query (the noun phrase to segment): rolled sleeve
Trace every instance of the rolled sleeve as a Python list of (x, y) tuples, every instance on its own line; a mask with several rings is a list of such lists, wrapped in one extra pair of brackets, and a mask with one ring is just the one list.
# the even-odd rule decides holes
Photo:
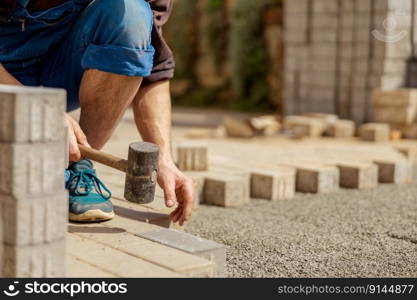
[(83, 69), (97, 69), (101, 71), (114, 73), (122, 75), (144, 77), (151, 75), (153, 64), (153, 60), (155, 51), (153, 45), (147, 49), (136, 49), (119, 46), (109, 45), (100, 45), (90, 44), (87, 48), (82, 58), (81, 64)]
[(174, 76), (175, 63), (172, 51), (171, 50), (163, 37), (162, 27), (168, 20), (172, 10), (172, 0), (146, 0), (151, 6), (154, 19), (152, 33), (152, 44), (155, 50), (153, 58), (153, 67), (150, 74), (144, 78), (143, 84), (148, 84), (159, 81), (172, 79)]

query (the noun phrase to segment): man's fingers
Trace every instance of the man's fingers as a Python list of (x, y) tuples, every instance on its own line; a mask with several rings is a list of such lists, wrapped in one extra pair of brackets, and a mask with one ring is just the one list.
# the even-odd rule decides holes
[(78, 143), (85, 146), (90, 147), (91, 147), (88, 142), (87, 139), (87, 138), (79, 125), (76, 121), (71, 119), (71, 121), (72, 127)]
[(65, 115), (65, 119), (67, 123), (68, 127), (69, 159), (71, 161), (78, 161), (82, 159), (78, 144), (81, 144), (90, 147), (90, 146), (87, 141), (87, 139), (85, 135), (81, 129), (78, 123), (68, 115), (66, 113)]
[(165, 203), (167, 207), (171, 207), (174, 206), (177, 201), (175, 191), (175, 181), (170, 179), (165, 178), (163, 181), (162, 187), (164, 192), (164, 195)]
[(170, 216), (171, 216), (171, 220), (175, 223), (179, 220), (182, 214), (182, 209), (181, 207), (177, 207), (177, 209), (172, 212)]
[(193, 182), (192, 180), (187, 178), (185, 182), (181, 191), (182, 192), (183, 204), (182, 218), (180, 222), (181, 226), (184, 222), (188, 222), (191, 218), (194, 202), (194, 187)]
[(76, 162), (80, 160), (81, 158), (81, 154), (78, 146), (77, 139), (75, 135), (72, 130), (69, 130), (69, 153), (69, 160), (72, 161)]

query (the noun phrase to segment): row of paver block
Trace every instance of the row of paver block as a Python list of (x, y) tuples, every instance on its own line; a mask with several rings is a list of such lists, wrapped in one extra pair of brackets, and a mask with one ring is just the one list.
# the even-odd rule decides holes
[[(308, 161), (295, 163), (279, 164), (275, 166), (263, 166), (259, 168), (254, 168), (224, 163), (219, 166), (212, 166), (204, 172), (187, 169), (187, 174), (193, 178), (195, 183), (197, 204), (203, 203), (227, 207), (241, 206), (248, 203), (251, 198), (274, 200), (281, 200), (293, 198), (296, 192), (309, 193), (329, 193), (338, 191), (340, 187), (351, 189), (369, 189), (377, 187), (378, 183), (386, 183), (403, 184), (410, 183), (413, 179), (413, 162), (405, 158), (397, 160), (376, 160), (368, 162), (332, 161), (317, 163)], [(186, 155), (185, 147), (177, 150), (184, 154), (178, 158), (183, 159)], [(205, 157), (206, 165), (209, 158)]]
[[(394, 131), (388, 123), (368, 123), (362, 124), (356, 131), (356, 126), (354, 122), (349, 120), (340, 120), (336, 115), (320, 113), (310, 113), (302, 116), (288, 116), (284, 118), (284, 128), (291, 130), (295, 138), (311, 137), (315, 138), (323, 136), (338, 138), (353, 138), (357, 134), (360, 139), (364, 141), (377, 142), (387, 142), (393, 139), (393, 133)], [(401, 132), (400, 135), (394, 139), (401, 139)]]
[(65, 275), (65, 240), (68, 210), (67, 195), (64, 188), (63, 171), (65, 167), (66, 155), (66, 136), (63, 116), (66, 104), (66, 96), (64, 91), (58, 90), (4, 86), (0, 86), (0, 207), (1, 211), (0, 226), (2, 232), (0, 244), (2, 255), (0, 277), (61, 277)]

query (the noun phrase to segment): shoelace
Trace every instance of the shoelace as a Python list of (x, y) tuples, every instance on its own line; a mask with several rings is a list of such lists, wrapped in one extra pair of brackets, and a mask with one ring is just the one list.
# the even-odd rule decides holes
[[(77, 196), (83, 196), (87, 195), (95, 189), (103, 198), (107, 200), (111, 198), (112, 194), (111, 192), (104, 184), (95, 174), (94, 170), (83, 170), (76, 172), (72, 173), (70, 178), (67, 183), (67, 189), (72, 188), (72, 183), (76, 180), (75, 187), (72, 192)], [(107, 195), (104, 194), (106, 191)]]

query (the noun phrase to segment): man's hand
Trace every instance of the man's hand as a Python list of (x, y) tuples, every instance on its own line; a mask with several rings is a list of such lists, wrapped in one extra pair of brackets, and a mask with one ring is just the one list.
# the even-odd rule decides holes
[(91, 146), (87, 143), (87, 139), (85, 135), (77, 122), (71, 117), (67, 114), (65, 114), (65, 120), (67, 124), (68, 128), (69, 151), (69, 160), (75, 162), (80, 160), (81, 158), (81, 154), (78, 145), (79, 144), (89, 147)]
[(173, 222), (179, 222), (180, 226), (189, 221), (190, 220), (193, 208), (193, 200), (194, 192), (193, 181), (182, 173), (175, 165), (172, 161), (169, 163), (161, 163), (159, 167), (158, 178), (158, 182), (164, 192), (165, 202), (167, 207), (173, 207), (177, 202), (178, 206), (170, 215), (170, 217)]

